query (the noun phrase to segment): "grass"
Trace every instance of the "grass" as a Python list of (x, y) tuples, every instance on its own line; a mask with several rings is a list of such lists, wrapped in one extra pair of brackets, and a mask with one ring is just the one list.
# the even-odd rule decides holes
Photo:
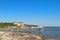
[(5, 28), (9, 26), (18, 26), (13, 23), (0, 23), (0, 28)]

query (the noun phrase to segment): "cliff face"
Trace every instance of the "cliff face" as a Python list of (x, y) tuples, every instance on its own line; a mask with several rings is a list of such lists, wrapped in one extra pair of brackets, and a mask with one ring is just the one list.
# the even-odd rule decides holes
[(19, 32), (0, 32), (0, 40), (43, 40), (43, 38), (42, 37), (31, 34)]

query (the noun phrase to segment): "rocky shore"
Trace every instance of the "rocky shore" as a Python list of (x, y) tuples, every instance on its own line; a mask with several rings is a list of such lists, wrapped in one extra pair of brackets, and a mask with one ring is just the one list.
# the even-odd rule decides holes
[(29, 33), (17, 32), (0, 32), (0, 40), (43, 40), (43, 38), (39, 36), (34, 35)]

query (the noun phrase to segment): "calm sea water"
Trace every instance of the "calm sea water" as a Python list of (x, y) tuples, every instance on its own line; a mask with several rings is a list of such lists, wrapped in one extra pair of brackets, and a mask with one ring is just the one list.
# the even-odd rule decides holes
[[(35, 29), (34, 29), (30, 31), (34, 34), (41, 35), (47, 40), (60, 40), (60, 27), (44, 27), (44, 29), (43, 30)], [(28, 29), (28, 31), (29, 31), (29, 30)]]
[(42, 35), (45, 36), (43, 37), (47, 39), (50, 38), (57, 40), (60, 40), (60, 27), (45, 27), (43, 33), (42, 31)]
[[(56, 27), (58, 26), (54, 27), (45, 27), (42, 29), (35, 29), (23, 30), (23, 32), (31, 33), (41, 36), (46, 40), (60, 40), (60, 27)], [(20, 29), (20, 31), (21, 31), (21, 30)]]

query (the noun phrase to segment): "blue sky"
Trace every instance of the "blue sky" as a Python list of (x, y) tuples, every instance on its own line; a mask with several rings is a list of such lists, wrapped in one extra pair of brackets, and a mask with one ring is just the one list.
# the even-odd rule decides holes
[(24, 22), (30, 24), (36, 24), (46, 26), (60, 26), (60, 0), (0, 0), (0, 22), (13, 22), (15, 21), (19, 22), (17, 21)]

